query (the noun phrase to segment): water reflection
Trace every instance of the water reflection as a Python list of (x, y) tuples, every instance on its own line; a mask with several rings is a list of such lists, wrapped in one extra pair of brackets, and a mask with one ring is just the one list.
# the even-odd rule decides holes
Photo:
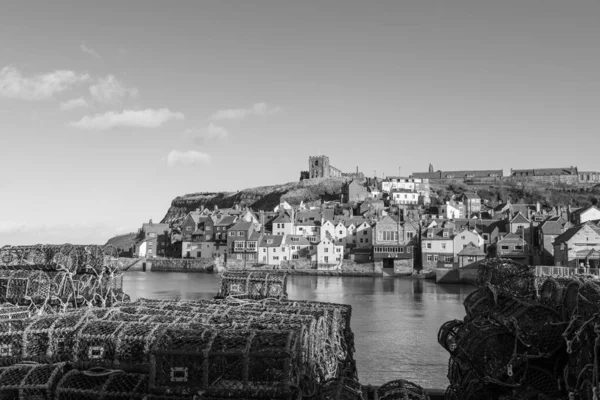
[[(448, 355), (437, 342), (437, 333), (441, 325), (449, 319), (462, 318), (465, 313), (462, 302), (467, 295), (473, 291), (472, 287), (460, 285), (436, 285), (430, 281), (412, 278), (403, 279), (393, 278), (290, 276), (288, 280), (288, 294), (290, 299), (297, 299), (341, 303), (353, 305), (352, 328), (355, 335), (356, 357), (360, 380), (364, 383), (379, 384), (398, 378), (408, 379), (424, 386), (442, 388), (447, 386), (447, 371)], [(197, 299), (210, 299), (218, 292), (219, 278), (212, 274), (155, 273), (131, 272), (125, 275), (124, 290), (134, 299), (139, 297)]]

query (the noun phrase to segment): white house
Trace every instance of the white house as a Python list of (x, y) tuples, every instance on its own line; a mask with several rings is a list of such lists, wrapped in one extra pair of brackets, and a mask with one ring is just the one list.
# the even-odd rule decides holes
[(484, 240), (477, 232), (466, 230), (456, 233), (453, 239), (454, 259), (455, 262), (459, 262), (458, 261), (457, 255), (471, 243), (481, 250), (483, 250), (484, 244)]
[(322, 240), (329, 237), (330, 238), (335, 238), (336, 227), (332, 221), (328, 220), (322, 220), (320, 232), (320, 240)]
[(446, 202), (446, 204), (441, 205), (439, 208), (440, 218), (453, 219), (464, 218), (465, 214), (465, 207), (463, 203)]
[(287, 261), (289, 258), (289, 253), (284, 243), (284, 236), (278, 235), (263, 235), (263, 236), (258, 245), (258, 261), (270, 265), (280, 265), (281, 261)]
[(277, 235), (283, 236), (289, 234), (295, 234), (293, 219), (287, 212), (280, 212), (278, 216), (272, 221), (272, 234)]
[(337, 244), (346, 245), (347, 229), (346, 227), (342, 221), (338, 221), (338, 222), (335, 226), (335, 236), (336, 242)]
[(575, 225), (585, 223), (583, 222), (598, 220), (600, 219), (600, 209), (593, 205), (586, 208), (579, 209), (571, 213), (571, 222), (575, 224)]
[(293, 208), (292, 206), (285, 201), (284, 201), (274, 208), (274, 212), (278, 212), (281, 210), (292, 210)]
[(311, 255), (316, 253), (316, 245), (308, 241), (306, 237), (299, 235), (285, 235), (284, 245), (287, 250), (288, 254), (288, 260), (311, 259)]
[(419, 194), (413, 190), (403, 189), (395, 189), (390, 192), (391, 201), (392, 201), (396, 204), (418, 204), (419, 200)]
[(317, 246), (317, 262), (323, 264), (333, 264), (338, 262), (343, 259), (344, 249), (344, 245), (337, 245), (328, 239), (322, 239)]

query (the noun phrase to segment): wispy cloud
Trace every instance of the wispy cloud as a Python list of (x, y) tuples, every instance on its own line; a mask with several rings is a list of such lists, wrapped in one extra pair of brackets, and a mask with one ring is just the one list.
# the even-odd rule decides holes
[(95, 58), (100, 59), (102, 58), (98, 52), (92, 48), (88, 47), (85, 43), (82, 43), (80, 46), (81, 51), (85, 53), (89, 54)]
[(174, 120), (182, 120), (185, 118), (183, 113), (179, 112), (173, 112), (165, 108), (160, 109), (132, 110), (125, 110), (119, 113), (113, 111), (102, 114), (98, 114), (91, 116), (84, 116), (81, 120), (72, 122), (71, 121), (70, 125), (77, 128), (91, 130), (106, 130), (119, 127), (129, 127), (156, 128), (169, 121)]
[(172, 150), (167, 156), (167, 163), (169, 167), (173, 167), (177, 165), (210, 164), (211, 158), (209, 154), (191, 150), (185, 151)]
[(210, 117), (215, 120), (222, 120), (243, 119), (250, 116), (265, 116), (274, 114), (281, 111), (281, 107), (264, 103), (256, 103), (249, 108), (227, 109), (223, 109), (219, 110)]
[(100, 78), (97, 83), (90, 87), (90, 92), (93, 98), (101, 103), (114, 104), (119, 103), (124, 97), (137, 97), (139, 91), (135, 88), (127, 88), (112, 75), (106, 76), (108, 77)]
[(60, 103), (60, 110), (66, 111), (78, 108), (84, 108), (88, 106), (88, 102), (83, 98), (74, 98)]
[(188, 129), (184, 132), (184, 136), (193, 139), (216, 140), (220, 139), (224, 139), (228, 137), (229, 133), (227, 129), (221, 126), (215, 124), (211, 122), (208, 127), (202, 130), (192, 129)]
[(57, 94), (66, 91), (79, 83), (89, 79), (89, 74), (81, 74), (68, 70), (57, 70), (53, 72), (38, 75), (30, 77), (24, 77), (19, 70), (12, 66), (7, 66), (0, 70), (0, 96), (13, 99), (32, 100), (44, 100), (51, 99)]

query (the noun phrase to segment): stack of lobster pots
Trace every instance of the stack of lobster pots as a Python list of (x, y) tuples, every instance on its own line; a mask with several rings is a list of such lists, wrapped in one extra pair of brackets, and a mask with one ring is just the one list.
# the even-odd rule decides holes
[(479, 267), (478, 288), (464, 300), (466, 316), (463, 320), (448, 321), (440, 328), (438, 341), (450, 354), (448, 377), (450, 383), (446, 399), (564, 399), (596, 399), (600, 390), (599, 370), (600, 350), (600, 283), (596, 277), (572, 275), (568, 277), (538, 277), (530, 267), (501, 259), (488, 259)]
[(98, 307), (108, 307), (119, 302), (128, 301), (128, 296), (122, 291), (123, 275), (119, 269), (117, 250), (111, 246), (100, 246), (92, 245), (86, 246), (65, 244), (59, 245), (9, 246), (0, 247), (0, 318), (10, 318), (16, 316), (11, 313), (28, 311), (36, 316), (63, 312), (67, 310), (91, 306)]

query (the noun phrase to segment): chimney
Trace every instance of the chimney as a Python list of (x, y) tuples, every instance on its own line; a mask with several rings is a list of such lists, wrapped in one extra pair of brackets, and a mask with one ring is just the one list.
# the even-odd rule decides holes
[(149, 220), (149, 221), (150, 226), (151, 225), (153, 224), (152, 219)]
[(265, 218), (264, 211), (262, 210), (260, 210), (260, 218), (261, 230), (261, 234), (264, 234), (265, 232)]
[(218, 211), (219, 209), (217, 205), (214, 205), (214, 211)]

